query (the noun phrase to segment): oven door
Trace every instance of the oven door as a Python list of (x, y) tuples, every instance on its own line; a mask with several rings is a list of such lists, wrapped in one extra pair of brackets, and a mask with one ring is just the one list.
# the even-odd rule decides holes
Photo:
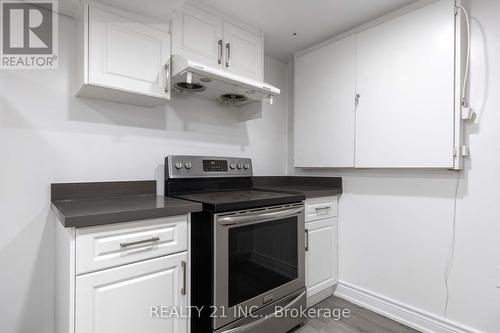
[(253, 311), (289, 295), (305, 286), (304, 259), (304, 205), (300, 203), (247, 211), (228, 213), (215, 215), (214, 232), (214, 305), (217, 312), (213, 319), (213, 329), (215, 330), (245, 316), (249, 311)]

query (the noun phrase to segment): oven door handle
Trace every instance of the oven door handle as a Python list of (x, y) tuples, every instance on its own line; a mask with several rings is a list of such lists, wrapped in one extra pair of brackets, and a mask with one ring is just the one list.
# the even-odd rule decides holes
[[(222, 333), (231, 333), (244, 332), (256, 327), (260, 325), (266, 321), (271, 319), (275, 317), (277, 315), (278, 311), (276, 311), (260, 319), (245, 325), (231, 329), (221, 332)], [(282, 308), (280, 312), (284, 312), (298, 302), (306, 293), (306, 291), (304, 291), (289, 303)]]
[(267, 212), (264, 213), (260, 212), (255, 213), (243, 214), (235, 216), (228, 216), (218, 217), (216, 221), (219, 224), (226, 226), (238, 224), (249, 224), (261, 222), (264, 220), (284, 218), (294, 216), (304, 211), (304, 207), (300, 207), (298, 208), (294, 208), (282, 210)]

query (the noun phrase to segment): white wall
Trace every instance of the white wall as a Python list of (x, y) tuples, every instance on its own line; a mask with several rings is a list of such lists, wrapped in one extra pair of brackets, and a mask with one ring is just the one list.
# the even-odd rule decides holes
[(211, 103), (194, 99), (175, 101), (164, 107), (149, 109), (74, 98), (71, 88), (75, 72), (74, 35), (73, 21), (65, 17), (60, 17), (60, 69), (52, 71), (0, 71), (0, 321), (0, 332), (5, 333), (54, 333), (54, 250), (54, 217), (50, 210), (49, 185), (54, 182), (130, 180), (159, 179), (160, 194), (163, 190), (163, 158), (170, 154), (195, 154), (251, 157), (254, 162), (254, 172), (259, 175), (284, 175), (286, 167), (287, 70), (289, 66), (269, 58), (265, 59), (266, 81), (283, 89), (274, 106), (265, 106), (262, 119), (236, 123), (234, 110), (228, 110)]
[[(452, 235), (453, 205), (457, 174), (453, 172), (425, 171), (360, 171), (302, 171), (293, 169), (293, 156), (289, 156), (289, 173), (295, 173), (343, 176), (345, 187), (339, 206), (340, 222), (340, 280), (433, 314), (437, 316), (444, 316), (445, 293), (444, 274)], [(448, 319), (484, 332), (500, 333), (500, 289), (495, 287), (500, 275), (496, 270), (500, 263), (500, 170), (500, 31), (500, 0), (472, 0), (472, 29), (471, 104), (479, 114), (477, 124), (468, 126), (467, 130), (471, 153), (464, 172), (460, 176), (457, 207), (456, 252), (450, 278), (450, 297), (448, 313)]]

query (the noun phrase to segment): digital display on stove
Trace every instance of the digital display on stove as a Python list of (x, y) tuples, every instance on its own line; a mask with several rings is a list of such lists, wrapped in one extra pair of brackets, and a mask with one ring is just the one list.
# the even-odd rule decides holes
[(227, 172), (228, 170), (228, 164), (226, 160), (203, 160), (203, 171), (208, 172)]

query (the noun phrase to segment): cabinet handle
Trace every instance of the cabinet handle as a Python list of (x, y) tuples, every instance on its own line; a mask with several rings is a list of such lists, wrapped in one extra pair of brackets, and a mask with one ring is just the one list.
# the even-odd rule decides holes
[(186, 271), (187, 263), (185, 261), (181, 261), (182, 270), (183, 272), (183, 276), (181, 292), (182, 295), (186, 295), (186, 282), (187, 278), (186, 276), (187, 272)]
[(325, 206), (323, 207), (319, 207), (315, 208), (316, 213), (319, 213), (328, 211), (331, 207), (329, 206)]
[(220, 65), (222, 64), (223, 50), (223, 41), (221, 38), (218, 42), (218, 64)]
[(305, 251), (309, 251), (309, 230), (307, 229), (305, 229)]
[(231, 66), (230, 60), (231, 62), (231, 45), (232, 44), (228, 43), (226, 45), (226, 61), (225, 65), (227, 69), (228, 68)]
[(166, 77), (165, 88), (165, 92), (167, 93), (169, 92), (170, 80), (170, 59), (165, 65)]
[(120, 243), (120, 247), (124, 248), (127, 247), (144, 244), (147, 243), (151, 243), (159, 241), (161, 239), (158, 237), (152, 237), (152, 238), (144, 240), (142, 240), (131, 242), (124, 242)]

